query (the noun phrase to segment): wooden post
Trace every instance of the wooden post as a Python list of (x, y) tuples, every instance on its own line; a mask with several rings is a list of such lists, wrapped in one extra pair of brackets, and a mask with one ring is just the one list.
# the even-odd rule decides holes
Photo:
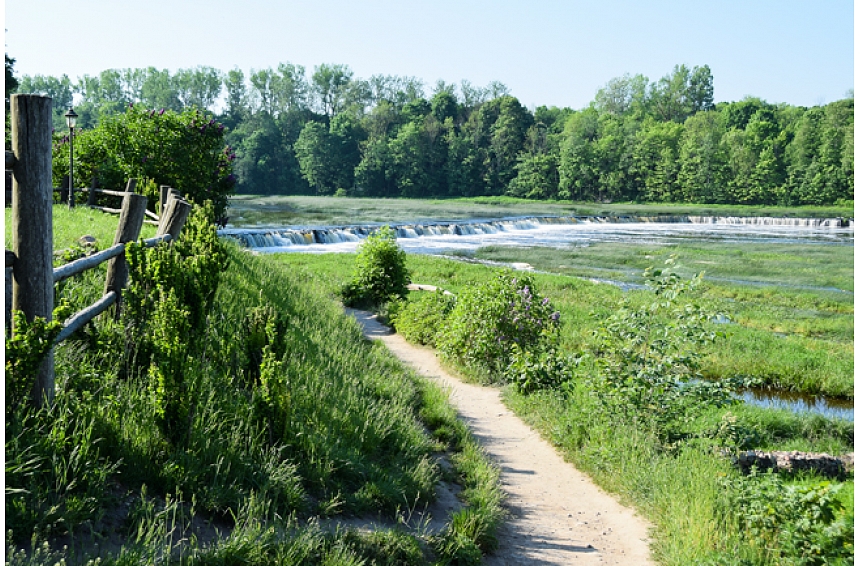
[(164, 185), (160, 185), (160, 198), (159, 203), (158, 214), (161, 215), (164, 213), (169, 194), (171, 187)]
[[(13, 251), (16, 258), (13, 274), (13, 309), (22, 311), (29, 322), (38, 316), (51, 321), (54, 297), (52, 255), (53, 240), (52, 225), (52, 206), (53, 202), (51, 133), (52, 127), (52, 98), (28, 94), (16, 94), (11, 96), (11, 127), (12, 149), (15, 159), (12, 192)], [(51, 403), (55, 393), (54, 378), (53, 352), (49, 352), (41, 366), (35, 380), (31, 398), (37, 406)]]
[(13, 290), (13, 271), (15, 259), (15, 254), (9, 250), (5, 250), (5, 279), (4, 318), (6, 333), (7, 337), (11, 336), (12, 328), (12, 320), (11, 316), (12, 312)]
[[(132, 193), (128, 193), (123, 198), (119, 222), (113, 245), (128, 243), (137, 240), (144, 220), (147, 201), (145, 196)], [(126, 287), (128, 276), (128, 267), (124, 253), (112, 259), (108, 265), (108, 269), (105, 287), (105, 295), (114, 290), (120, 298), (122, 288)]]
[(137, 179), (132, 178), (128, 180), (125, 192), (130, 193), (134, 193), (136, 188), (137, 180)]
[(157, 232), (158, 236), (169, 234), (172, 236), (172, 242), (176, 241), (191, 209), (191, 205), (184, 201), (171, 195), (167, 202), (166, 208), (161, 216), (160, 223)]
[(67, 203), (69, 198), (69, 193), (70, 183), (68, 175), (64, 175), (62, 178), (59, 189), (59, 197), (60, 203)]
[(96, 203), (96, 191), (97, 181), (96, 177), (93, 177), (91, 183), (90, 189), (88, 194), (87, 205), (90, 206), (94, 206)]

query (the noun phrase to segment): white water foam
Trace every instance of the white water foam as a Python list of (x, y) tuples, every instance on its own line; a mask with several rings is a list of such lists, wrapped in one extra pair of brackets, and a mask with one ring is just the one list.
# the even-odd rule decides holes
[[(824, 243), (853, 245), (853, 220), (751, 217), (678, 216), (662, 217), (542, 217), (394, 225), (399, 244), (408, 252), (430, 254), (449, 253), (456, 250), (468, 252), (486, 246), (530, 247), (535, 246), (563, 248), (573, 246), (585, 246), (600, 242), (631, 242), (664, 245), (680, 240), (705, 240), (731, 242), (805, 243)], [(267, 230), (229, 229), (221, 231), (223, 235), (236, 239), (244, 246), (266, 253), (291, 252), (316, 253), (335, 253), (352, 252), (378, 225), (337, 227), (287, 227)]]

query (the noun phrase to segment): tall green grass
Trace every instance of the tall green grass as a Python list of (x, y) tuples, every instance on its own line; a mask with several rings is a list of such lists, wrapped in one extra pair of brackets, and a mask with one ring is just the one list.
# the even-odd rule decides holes
[[(191, 410), (182, 441), (171, 441), (158, 426), (152, 386), (145, 377), (118, 379), (125, 349), (123, 329), (107, 315), (57, 348), (58, 401), (51, 411), (35, 412), (22, 406), (15, 415), (6, 415), (6, 522), (11, 530), (9, 552), (24, 561), (38, 554), (20, 554), (32, 537), (52, 541), (71, 540), (82, 556), (114, 525), (105, 522), (128, 497), (141, 502), (119, 521), (125, 542), (119, 551), (101, 555), (105, 564), (147, 563), (169, 552), (182, 564), (256, 563), (360, 563), (377, 557), (382, 563), (415, 564), (474, 556), (490, 548), (502, 513), (496, 474), (440, 392), (405, 369), (383, 346), (365, 341), (357, 323), (343, 314), (341, 307), (299, 273), (231, 247), (213, 310), (209, 317), (201, 356), (185, 364)], [(436, 455), (452, 450), (455, 479), (467, 485), (467, 528), (457, 518), (443, 534), (383, 532), (366, 535), (348, 531), (332, 534), (305, 525), (315, 517), (370, 514), (394, 521), (402, 509), (430, 502), (440, 475)], [(281, 418), (272, 419), (248, 370), (249, 312), (271, 306), (285, 322), (285, 351), (270, 368), (286, 386), (276, 408)], [(204, 545), (178, 535), (180, 526), (166, 524), (169, 514), (186, 528), (201, 520), (219, 523), (226, 535)], [(85, 302), (102, 290), (98, 272), (75, 278), (58, 292), (76, 302)]]

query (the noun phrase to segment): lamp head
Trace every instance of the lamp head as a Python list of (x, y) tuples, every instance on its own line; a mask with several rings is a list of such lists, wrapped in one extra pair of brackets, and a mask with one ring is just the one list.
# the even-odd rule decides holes
[(74, 111), (73, 108), (69, 108), (66, 114), (64, 115), (67, 121), (68, 126), (70, 130), (74, 128), (76, 124), (76, 120), (78, 116)]

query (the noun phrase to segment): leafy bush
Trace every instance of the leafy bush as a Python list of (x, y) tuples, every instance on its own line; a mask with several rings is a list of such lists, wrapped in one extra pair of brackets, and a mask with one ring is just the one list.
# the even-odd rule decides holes
[(205, 331), (206, 319), (213, 302), (221, 276), (227, 265), (227, 257), (224, 245), (218, 238), (216, 228), (210, 221), (213, 209), (209, 202), (203, 206), (193, 208), (178, 241), (172, 244), (162, 244), (148, 249), (139, 243), (128, 243), (126, 250), (130, 284), (123, 292), (122, 319), (127, 331), (127, 373), (134, 374), (141, 370), (148, 371), (154, 347), (150, 323), (161, 297), (159, 289), (173, 292), (179, 305), (187, 312), (189, 335), (184, 337), (183, 344), (193, 349), (195, 345), (194, 336), (200, 336)]
[[(207, 114), (191, 109), (182, 112), (147, 110), (137, 106), (129, 106), (126, 112), (103, 119), (95, 129), (77, 133), (75, 137), (75, 186), (89, 186), (91, 179), (96, 178), (100, 186), (117, 190), (124, 187), (128, 178), (138, 178), (143, 189), (145, 180), (151, 181), (148, 186), (169, 185), (177, 189), (188, 199), (200, 205), (207, 200), (213, 202), (215, 219), (223, 216), (227, 206), (227, 197), (232, 191), (236, 181), (231, 168), (235, 156), (224, 140), (224, 127)], [(68, 174), (68, 136), (58, 136), (53, 146), (54, 183), (59, 184), (61, 177)], [(143, 193), (150, 198), (150, 208), (154, 207), (156, 195)]]
[(514, 385), (518, 392), (525, 394), (529, 394), (541, 389), (556, 389), (573, 377), (573, 367), (578, 364), (578, 360), (568, 356), (564, 356), (555, 348), (543, 348), (536, 351), (523, 350), (515, 343), (512, 353), (512, 360), (505, 372), (505, 380)]
[(180, 441), (189, 425), (188, 419), (190, 407), (190, 401), (188, 393), (189, 386), (187, 378), (194, 360), (189, 356), (188, 338), (192, 333), (187, 309), (178, 302), (174, 289), (158, 287), (158, 297), (152, 317), (150, 331), (153, 349), (152, 361), (149, 370), (149, 382), (154, 395), (157, 423), (166, 437), (175, 443)]
[(152, 389), (158, 423), (166, 438), (175, 443), (181, 441), (187, 428), (190, 408), (188, 375), (190, 366), (201, 350), (207, 326), (207, 317), (213, 303), (221, 275), (227, 264), (226, 250), (218, 238), (215, 227), (210, 221), (212, 212), (211, 204), (207, 202), (203, 207), (194, 207), (179, 239), (174, 245), (163, 244), (147, 249), (141, 244), (128, 244), (126, 251), (131, 285), (123, 292), (123, 321), (126, 332), (125, 373), (131, 377), (146, 372)]
[(393, 320), (396, 330), (409, 341), (435, 347), (438, 334), (444, 330), (448, 316), (454, 307), (456, 300), (454, 296), (444, 294), (440, 289), (433, 293), (421, 292), (417, 299), (407, 301), (400, 308)]
[(33, 390), (35, 377), (45, 357), (51, 349), (57, 336), (63, 328), (62, 320), (71, 314), (67, 304), (62, 304), (53, 310), (53, 320), (48, 321), (41, 317), (35, 317), (33, 321), (28, 321), (22, 311), (13, 311), (13, 326), (15, 330), (13, 336), (5, 338), (5, 384), (6, 414), (10, 415), (10, 409), (25, 401)]
[(841, 487), (826, 481), (809, 485), (788, 485), (771, 471), (761, 474), (754, 472), (750, 476), (724, 480), (732, 501), (734, 518), (737, 522), (745, 540), (756, 546), (778, 563), (809, 566), (840, 564), (853, 564), (854, 536), (853, 520), (837, 496)]
[(360, 246), (351, 281), (341, 290), (342, 297), (346, 306), (378, 306), (395, 298), (402, 298), (406, 296), (410, 277), (406, 264), (406, 253), (396, 244), (396, 233), (386, 225), (369, 236)]
[(502, 377), (512, 358), (515, 346), (523, 351), (538, 351), (548, 342), (554, 342), (558, 335), (559, 313), (553, 310), (548, 298), (542, 299), (535, 289), (532, 279), (527, 275), (516, 275), (510, 272), (499, 272), (494, 276), (460, 294), (448, 320), (446, 327), (437, 340), (438, 346), (443, 355), (449, 359), (480, 372)]
[(603, 321), (595, 332), (598, 342), (594, 353), (601, 370), (595, 386), (604, 408), (617, 417), (645, 423), (663, 439), (670, 437), (674, 426), (691, 418), (703, 407), (732, 403), (732, 381), (704, 382), (699, 372), (700, 346), (714, 341), (721, 334), (711, 330), (707, 324), (715, 315), (706, 312), (696, 303), (677, 304), (680, 297), (693, 291), (701, 281), (701, 274), (688, 281), (682, 280), (672, 269), (675, 257), (666, 260), (667, 270), (648, 269), (644, 275), (656, 299), (649, 305), (634, 309), (627, 303), (617, 312)]

